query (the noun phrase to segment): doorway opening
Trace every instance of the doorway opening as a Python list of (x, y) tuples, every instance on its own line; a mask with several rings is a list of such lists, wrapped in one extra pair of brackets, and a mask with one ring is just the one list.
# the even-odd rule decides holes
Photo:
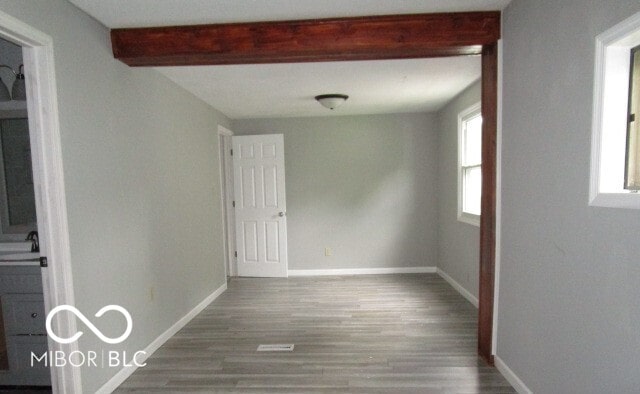
[[(53, 40), (47, 35), (11, 16), (0, 12), (0, 38), (21, 48), (24, 67), (24, 75), (32, 178), (38, 234), (38, 252), (39, 256), (36, 268), (40, 272), (39, 287), (41, 294), (35, 304), (40, 303), (42, 311), (28, 311), (26, 320), (38, 328), (40, 319), (44, 320), (46, 313), (54, 306), (65, 304), (74, 305), (74, 297), (71, 273), (69, 240), (58, 115), (56, 81), (53, 54)], [(67, 366), (49, 369), (49, 378), (53, 392), (81, 392), (80, 369)], [(52, 325), (58, 333), (65, 336), (76, 332), (76, 323), (72, 315), (57, 314), (52, 320)], [(7, 305), (3, 296), (3, 306), (10, 305), (14, 316), (24, 316), (24, 304), (33, 304), (32, 295), (8, 296)], [(78, 348), (77, 343), (62, 345), (42, 335), (43, 344), (38, 344), (46, 351), (63, 351), (69, 354)], [(25, 346), (22, 335), (18, 335), (14, 346)], [(28, 377), (21, 385), (30, 385)], [(12, 366), (12, 360), (8, 359), (10, 371)]]
[(0, 386), (51, 386), (50, 371), (44, 365), (28, 366), (24, 353), (42, 354), (47, 351), (42, 275), (40, 265), (40, 254), (33, 172), (27, 105), (22, 85), (24, 81), (22, 71), (23, 66), (22, 47), (0, 38), (0, 68), (2, 78), (0, 84), (0, 202), (0, 279), (4, 285), (0, 288)]
[[(481, 55), (482, 61), (482, 193), (480, 230), (478, 354), (489, 363), (493, 365), (492, 344), (494, 308), (496, 239), (497, 153), (496, 149), (498, 118), (498, 41), (500, 37), (500, 11), (402, 15), (372, 16), (366, 17), (192, 26), (157, 27), (130, 29), (116, 29), (111, 31), (114, 56), (131, 66), (168, 66), (338, 61), (433, 57), (444, 57), (460, 55)], [(174, 38), (169, 44), (165, 37), (172, 34)], [(263, 41), (264, 36), (272, 36), (273, 40)]]

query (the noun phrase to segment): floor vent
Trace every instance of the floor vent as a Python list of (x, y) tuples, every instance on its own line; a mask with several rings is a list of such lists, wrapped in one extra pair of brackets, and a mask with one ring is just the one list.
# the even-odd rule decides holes
[(260, 352), (289, 352), (294, 350), (294, 344), (263, 344), (258, 346), (257, 351)]

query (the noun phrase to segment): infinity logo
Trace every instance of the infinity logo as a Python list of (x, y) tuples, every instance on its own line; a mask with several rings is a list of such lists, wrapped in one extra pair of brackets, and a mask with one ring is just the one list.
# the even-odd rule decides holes
[(76, 341), (83, 335), (83, 331), (78, 331), (76, 334), (69, 338), (61, 338), (54, 333), (51, 327), (51, 321), (56, 314), (62, 311), (69, 311), (75, 315), (100, 339), (104, 342), (110, 344), (117, 344), (122, 342), (128, 338), (132, 330), (132, 318), (128, 311), (124, 308), (118, 305), (108, 305), (99, 310), (94, 316), (98, 318), (110, 311), (118, 311), (124, 316), (127, 322), (127, 327), (124, 333), (120, 336), (116, 338), (110, 338), (106, 336), (94, 325), (89, 321), (87, 317), (80, 312), (77, 308), (69, 305), (60, 305), (51, 310), (46, 319), (46, 329), (49, 336), (58, 343), (65, 344), (71, 343)]

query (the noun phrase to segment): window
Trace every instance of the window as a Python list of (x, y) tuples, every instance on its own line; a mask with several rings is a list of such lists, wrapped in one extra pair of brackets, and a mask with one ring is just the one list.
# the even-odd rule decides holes
[(620, 208), (640, 209), (640, 142), (639, 127), (637, 117), (639, 102), (638, 97), (640, 86), (638, 74), (640, 39), (640, 12), (596, 37), (593, 127), (589, 204), (593, 206)]
[(458, 220), (478, 226), (479, 226), (481, 207), (481, 191), (482, 181), (481, 172), (482, 140), (482, 126), (481, 107), (479, 102), (477, 104), (460, 113), (458, 117)]
[(640, 45), (631, 51), (631, 64), (629, 96), (628, 127), (626, 150), (625, 183), (625, 189), (637, 191), (640, 190), (640, 119), (636, 119), (640, 114)]

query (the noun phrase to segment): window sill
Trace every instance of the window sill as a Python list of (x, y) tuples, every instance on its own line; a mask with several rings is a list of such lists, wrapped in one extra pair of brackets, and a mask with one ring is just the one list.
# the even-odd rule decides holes
[(475, 215), (462, 212), (464, 213), (459, 214), (458, 217), (458, 221), (478, 227), (480, 226), (480, 217), (479, 215)]
[(589, 204), (590, 206), (614, 208), (631, 209), (640, 209), (640, 193), (634, 193), (628, 192), (622, 193), (599, 193), (592, 198)]

